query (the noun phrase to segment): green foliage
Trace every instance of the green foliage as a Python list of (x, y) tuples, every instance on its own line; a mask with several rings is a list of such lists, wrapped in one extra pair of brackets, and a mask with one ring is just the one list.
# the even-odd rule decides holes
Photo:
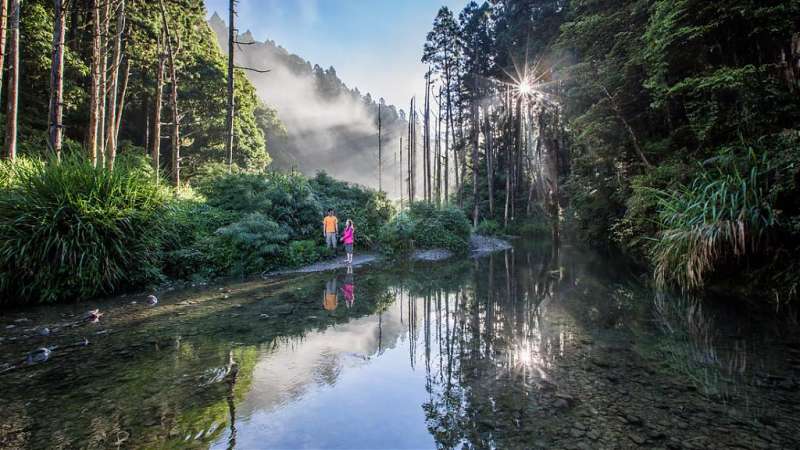
[(719, 265), (731, 258), (739, 258), (756, 251), (765, 233), (776, 224), (777, 216), (773, 208), (774, 200), (767, 182), (771, 168), (765, 154), (758, 156), (751, 149), (746, 156), (737, 158), (732, 152), (724, 152), (708, 167), (701, 167), (691, 184), (678, 186), (668, 191), (655, 191), (658, 201), (658, 222), (660, 233), (652, 248), (652, 256), (655, 267), (656, 282), (662, 285), (674, 283), (683, 288), (690, 289), (702, 286), (705, 278)]
[(503, 233), (503, 228), (497, 221), (490, 219), (484, 219), (479, 222), (478, 226), (475, 231), (478, 234), (492, 236), (499, 235)]
[(385, 251), (395, 254), (404, 254), (416, 249), (447, 249), (461, 254), (468, 250), (471, 227), (467, 217), (461, 209), (449, 206), (440, 208), (425, 202), (416, 202), (411, 205), (408, 211), (397, 214), (382, 230), (382, 241)]
[(301, 240), (290, 242), (285, 254), (285, 264), (289, 267), (297, 267), (313, 263), (321, 258), (325, 253), (325, 248), (319, 246), (317, 242), (312, 240)]
[(376, 191), (336, 180), (323, 172), (319, 172), (310, 182), (323, 210), (334, 209), (342, 225), (348, 219), (352, 220), (356, 228), (358, 244), (367, 248), (375, 246), (378, 242), (382, 226), (387, 223), (394, 213), (394, 209), (384, 193), (380, 193)]
[(242, 275), (271, 269), (277, 267), (282, 250), (289, 236), (280, 225), (261, 213), (255, 212), (248, 214), (235, 223), (219, 228), (216, 233), (221, 237), (222, 246), (232, 249), (232, 257), (229, 265), (232, 273)]
[(4, 169), (11, 181), (0, 193), (0, 234), (4, 237), (0, 244), (0, 290), (5, 301), (28, 302), (48, 302), (80, 299), (159, 279), (160, 250), (165, 228), (164, 213), (169, 201), (169, 195), (140, 172), (121, 168), (112, 172), (94, 166), (79, 156), (64, 158), (60, 164), (54, 161), (21, 163)]

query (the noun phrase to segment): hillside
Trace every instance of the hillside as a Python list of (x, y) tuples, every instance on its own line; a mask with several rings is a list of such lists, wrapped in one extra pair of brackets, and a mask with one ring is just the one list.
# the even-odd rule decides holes
[[(378, 102), (381, 102), (384, 184), (384, 190), (393, 195), (396, 182), (395, 154), (399, 148), (399, 138), (408, 130), (404, 112), (393, 105), (386, 105), (382, 98), (377, 100), (367, 93), (363, 95), (357, 88), (349, 88), (338, 76), (334, 68), (323, 69), (269, 40), (259, 43), (249, 31), (238, 36), (237, 41), (251, 44), (238, 46), (235, 60), (237, 66), (271, 70), (265, 74), (248, 71), (247, 76), (256, 87), (258, 95), (267, 107), (276, 111), (278, 120), (262, 120), (261, 124), (266, 135), (273, 168), (285, 170), (296, 169), (310, 175), (323, 169), (337, 178), (377, 188), (378, 144)], [(208, 22), (216, 34), (220, 48), (226, 53), (228, 29), (226, 24), (218, 14), (214, 13)]]

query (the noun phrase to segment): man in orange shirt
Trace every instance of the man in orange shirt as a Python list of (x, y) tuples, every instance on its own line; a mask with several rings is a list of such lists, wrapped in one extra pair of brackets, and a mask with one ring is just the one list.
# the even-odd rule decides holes
[(337, 244), (338, 224), (338, 220), (334, 214), (333, 210), (328, 210), (327, 214), (323, 221), (323, 231), (325, 240), (327, 247), (336, 250)]

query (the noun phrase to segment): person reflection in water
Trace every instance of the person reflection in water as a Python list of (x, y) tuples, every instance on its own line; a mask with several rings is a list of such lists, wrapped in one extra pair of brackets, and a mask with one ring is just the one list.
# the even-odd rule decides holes
[(338, 302), (338, 298), (336, 278), (333, 278), (326, 283), (326, 287), (324, 293), (323, 306), (325, 310), (332, 311), (336, 309)]
[(354, 303), (354, 285), (353, 270), (352, 266), (348, 266), (347, 273), (345, 278), (344, 283), (341, 289), (343, 293), (346, 303), (346, 308), (351, 308)]

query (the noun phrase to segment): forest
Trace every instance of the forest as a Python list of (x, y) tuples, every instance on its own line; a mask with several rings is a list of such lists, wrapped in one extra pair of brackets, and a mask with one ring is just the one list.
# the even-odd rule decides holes
[[(367, 245), (394, 255), (401, 249), (444, 247), (463, 252), (470, 232), (510, 236), (549, 236), (624, 255), (659, 287), (687, 292), (716, 291), (778, 308), (797, 300), (800, 158), (800, 2), (793, 0), (704, 2), (700, 0), (657, 1), (498, 0), (438, 11), (420, 55), (428, 69), (421, 98), (412, 97), (406, 111), (343, 84), (333, 67), (325, 70), (269, 41), (260, 43), (207, 12), (202, 0), (8, 1), (0, 6), (4, 162), (0, 166), (0, 289), (3, 303), (53, 301), (97, 296), (173, 280), (249, 274), (328, 257), (316, 230), (323, 210), (337, 206), (361, 221)], [(358, 159), (362, 187), (337, 180), (311, 166), (317, 155), (303, 153), (331, 133), (292, 129), (299, 121), (259, 98), (257, 85), (270, 82), (264, 60), (308, 81), (317, 109), (334, 109), (341, 100), (357, 105), (362, 125), (343, 124), (325, 157)], [(302, 139), (319, 132), (318, 141)]]
[[(444, 128), (435, 130), (435, 149), (423, 148), (426, 166), (431, 157), (435, 167), (425, 183), (425, 199), (455, 203), (467, 213), (476, 229), (514, 234), (543, 220), (555, 240), (565, 233), (589, 246), (621, 253), (651, 274), (656, 286), (692, 293), (722, 291), (725, 296), (777, 308), (797, 301), (800, 157), (800, 2), (793, 0), (756, 1), (648, 0), (625, 1), (501, 0), (481, 3), (471, 2), (458, 13), (442, 6), (427, 37), (421, 60), (430, 66), (431, 94), (440, 100), (439, 116)], [(425, 136), (430, 136), (427, 106), (424, 113)]]

